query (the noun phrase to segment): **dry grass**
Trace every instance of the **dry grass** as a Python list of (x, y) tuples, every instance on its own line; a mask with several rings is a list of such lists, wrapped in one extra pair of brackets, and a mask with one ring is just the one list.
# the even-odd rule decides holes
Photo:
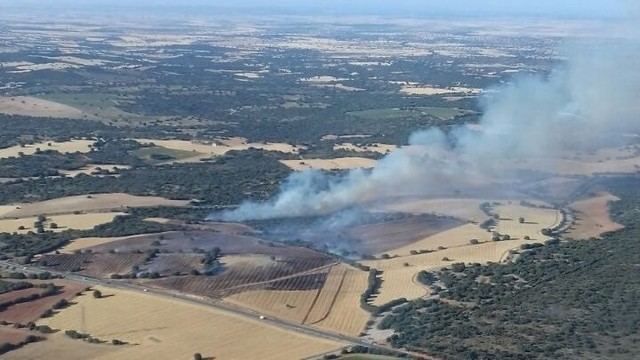
[(153, 144), (168, 149), (185, 152), (192, 152), (194, 156), (190, 156), (175, 161), (178, 162), (200, 162), (201, 159), (205, 159), (214, 156), (221, 156), (232, 150), (246, 150), (251, 148), (288, 153), (298, 153), (300, 148), (286, 143), (248, 143), (246, 139), (238, 137), (223, 139), (212, 142), (202, 142), (183, 140), (133, 139), (142, 144)]
[(588, 239), (593, 237), (598, 238), (604, 233), (621, 229), (623, 226), (614, 222), (610, 217), (609, 210), (609, 202), (618, 201), (620, 198), (608, 193), (600, 193), (595, 196), (588, 199), (577, 201), (569, 206), (576, 211), (577, 219), (576, 223), (567, 236), (578, 239)]
[[(77, 303), (51, 318), (40, 321), (54, 328), (65, 330), (70, 329), (81, 331), (104, 340), (119, 339), (138, 345), (118, 347), (116, 351), (94, 357), (101, 360), (114, 359), (189, 359), (197, 352), (216, 359), (291, 359), (302, 358), (332, 350), (344, 344), (283, 330), (258, 320), (243, 317), (220, 310), (175, 299), (164, 298), (154, 295), (100, 287), (104, 295), (114, 295), (96, 300), (93, 296), (81, 296), (76, 299)], [(54, 352), (49, 357), (58, 358)]]
[(18, 145), (6, 148), (0, 149), (0, 159), (12, 157), (19, 157), (21, 153), (25, 155), (31, 155), (37, 152), (39, 148), (41, 151), (52, 150), (65, 154), (78, 152), (83, 153), (87, 153), (91, 151), (91, 148), (95, 142), (94, 140), (78, 139), (75, 139), (63, 142), (42, 142), (30, 144), (23, 146)]
[(15, 97), (0, 97), (0, 113), (15, 115), (40, 117), (59, 118), (82, 118), (85, 116), (84, 112), (79, 109), (63, 104), (55, 102), (27, 96), (17, 96)]
[(118, 351), (119, 347), (103, 344), (91, 344), (87, 342), (77, 340), (73, 340), (62, 333), (56, 333), (46, 336), (48, 340), (29, 344), (19, 349), (3, 354), (3, 359), (12, 360), (23, 360), (46, 359), (52, 358), (68, 360), (77, 360), (96, 359)]
[(226, 301), (243, 306), (264, 314), (300, 323), (302, 323), (310, 310), (316, 296), (319, 290), (252, 290), (233, 295), (224, 299)]
[(481, 90), (477, 89), (461, 87), (441, 88), (430, 86), (410, 85), (406, 85), (401, 88), (400, 92), (407, 95), (416, 95), (427, 96), (449, 94), (477, 94)]
[[(55, 232), (58, 232), (70, 229), (83, 230), (93, 229), (97, 225), (108, 223), (112, 221), (117, 216), (127, 214), (119, 212), (106, 212), (102, 213), (70, 214), (48, 216), (44, 224), (45, 229)], [(25, 217), (27, 218), (9, 219), (0, 219), (0, 232), (16, 233), (26, 233), (30, 231), (36, 232), (34, 225), (38, 217)], [(54, 230), (50, 225), (54, 223), (58, 225)]]
[(16, 218), (41, 215), (42, 214), (59, 214), (77, 212), (107, 211), (110, 210), (123, 210), (129, 207), (177, 206), (186, 206), (190, 202), (183, 200), (171, 200), (159, 197), (147, 196), (137, 196), (121, 193), (107, 193), (103, 194), (99, 194), (71, 196), (33, 203), (15, 204), (15, 210), (6, 213), (2, 216)]
[[(448, 265), (454, 262), (476, 263), (499, 262), (505, 260), (510, 250), (518, 248), (523, 244), (542, 241), (548, 239), (539, 232), (544, 228), (551, 227), (561, 220), (561, 216), (557, 210), (528, 207), (505, 203), (494, 208), (500, 217), (496, 230), (503, 234), (509, 234), (513, 240), (496, 242), (487, 240), (490, 233), (472, 224), (466, 225), (428, 237), (415, 244), (403, 247), (390, 252), (401, 256), (393, 258), (362, 262), (368, 266), (383, 271), (382, 277), (383, 281), (379, 295), (372, 301), (376, 305), (381, 305), (398, 298), (414, 299), (426, 295), (428, 290), (416, 280), (416, 274), (423, 270), (434, 270)], [(443, 246), (448, 248), (434, 252), (415, 255), (406, 255), (414, 246), (423, 249), (435, 250), (433, 246)], [(469, 244), (470, 238), (476, 238), (481, 242), (475, 245)], [(526, 219), (525, 223), (521, 224), (517, 219), (522, 216)], [(522, 240), (526, 234), (532, 237), (530, 241)]]
[(441, 247), (452, 248), (450, 247), (469, 246), (471, 240), (475, 239), (481, 242), (486, 242), (491, 240), (492, 234), (484, 229), (475, 224), (466, 224), (461, 226), (432, 235), (408, 245), (386, 252), (387, 253), (394, 256), (406, 256), (410, 255), (411, 251), (429, 250), (434, 251)]
[(401, 212), (415, 214), (435, 214), (454, 217), (459, 219), (477, 222), (481, 222), (487, 219), (487, 215), (480, 210), (480, 204), (486, 201), (482, 199), (460, 198), (446, 198), (424, 199), (417, 199), (413, 198), (403, 198), (391, 200), (384, 204), (377, 206), (375, 210), (382, 211), (386, 211)]
[(113, 172), (119, 169), (120, 170), (128, 169), (131, 167), (127, 165), (102, 165), (90, 164), (86, 166), (76, 170), (60, 170), (59, 172), (64, 175), (68, 177), (73, 177), (77, 176), (81, 174), (89, 175), (93, 175), (100, 170), (104, 171)]
[(292, 169), (297, 171), (301, 171), (311, 169), (334, 170), (340, 170), (360, 168), (371, 168), (375, 166), (377, 160), (358, 157), (342, 157), (344, 158), (324, 159), (315, 159), (293, 160), (280, 160), (280, 162)]
[[(332, 301), (332, 305), (328, 314), (321, 320), (313, 325), (324, 329), (347, 335), (356, 336), (363, 330), (370, 317), (369, 313), (364, 310), (360, 307), (360, 297), (367, 287), (367, 283), (368, 273), (366, 272), (347, 267), (339, 290)], [(338, 269), (347, 265), (339, 265), (331, 269), (339, 274), (342, 270)], [(330, 290), (326, 295), (331, 297)]]
[(127, 239), (131, 240), (133, 242), (137, 238), (146, 238), (151, 234), (142, 234), (138, 235), (119, 237), (91, 237), (74, 239), (65, 246), (58, 250), (62, 253), (72, 253), (79, 250), (122, 240)]
[(351, 143), (343, 143), (341, 144), (335, 144), (333, 148), (334, 151), (342, 150), (358, 152), (375, 152), (385, 154), (392, 152), (398, 148), (396, 145), (376, 143), (369, 145), (358, 145)]

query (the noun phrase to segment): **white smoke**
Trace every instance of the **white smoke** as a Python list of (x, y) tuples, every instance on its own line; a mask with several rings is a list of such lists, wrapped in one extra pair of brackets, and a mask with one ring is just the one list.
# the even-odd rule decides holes
[(638, 116), (640, 109), (640, 77), (639, 46), (634, 40), (624, 39), (614, 45), (592, 44), (568, 52), (566, 62), (546, 76), (534, 76), (522, 77), (503, 87), (489, 91), (483, 99), (483, 114), (477, 130), (462, 125), (446, 134), (437, 129), (416, 132), (410, 137), (409, 146), (395, 151), (379, 161), (373, 170), (353, 170), (337, 179), (317, 171), (294, 172), (282, 186), (278, 195), (266, 202), (247, 202), (221, 215), (223, 220), (234, 221), (329, 214), (342, 209), (399, 194), (422, 194), (473, 187), (474, 183), (498, 177), (516, 168), (523, 159), (552, 159), (559, 153), (582, 150), (592, 150), (622, 140), (621, 134), (640, 131)]

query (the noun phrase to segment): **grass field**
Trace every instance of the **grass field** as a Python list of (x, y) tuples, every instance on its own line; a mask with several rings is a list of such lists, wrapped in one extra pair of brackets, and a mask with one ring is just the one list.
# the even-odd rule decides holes
[(334, 170), (340, 170), (360, 168), (371, 168), (375, 166), (377, 160), (359, 157), (342, 157), (344, 158), (324, 159), (315, 159), (293, 160), (280, 160), (280, 162), (292, 169), (297, 171), (301, 171), (311, 169)]
[(145, 196), (137, 196), (121, 193), (105, 193), (103, 194), (79, 195), (60, 198), (40, 202), (17, 204), (14, 205), (14, 210), (6, 212), (0, 217), (11, 218), (16, 218), (52, 214), (62, 214), (76, 212), (90, 212), (114, 210), (121, 210), (132, 207), (173, 206), (186, 206), (190, 202), (181, 200), (169, 200), (161, 197)]
[(6, 148), (0, 149), (0, 158), (19, 157), (20, 154), (27, 155), (31, 155), (35, 153), (39, 150), (43, 151), (52, 150), (65, 154), (78, 152), (83, 153), (87, 153), (91, 151), (91, 148), (95, 142), (94, 140), (78, 139), (75, 139), (63, 142), (57, 142), (53, 141), (49, 142), (41, 142), (30, 144), (23, 146), (18, 145)]
[(76, 170), (59, 170), (60, 173), (68, 177), (73, 177), (77, 176), (81, 174), (88, 175), (95, 175), (98, 171), (102, 171), (113, 172), (117, 170), (123, 170), (131, 168), (127, 165), (114, 165), (92, 164), (88, 165)]
[(141, 144), (152, 144), (156, 146), (139, 150), (141, 156), (149, 156), (153, 153), (159, 153), (168, 155), (176, 158), (175, 162), (197, 162), (210, 157), (223, 155), (232, 150), (246, 150), (252, 148), (261, 149), (267, 151), (275, 151), (287, 153), (298, 153), (299, 147), (284, 143), (248, 143), (245, 138), (237, 138), (220, 139), (214, 142), (209, 143), (194, 141), (171, 139), (173, 140), (149, 139), (133, 139)]
[[(360, 307), (360, 297), (367, 287), (367, 283), (368, 273), (349, 267), (345, 270), (339, 269), (344, 265), (340, 265), (333, 268), (331, 272), (336, 271), (339, 277), (343, 276), (342, 282), (334, 296), (333, 285), (331, 291), (327, 291), (326, 295), (320, 294), (328, 297), (324, 299), (318, 299), (318, 303), (329, 303), (331, 309), (326, 316), (322, 316), (314, 325), (324, 329), (348, 335), (357, 336), (364, 328), (370, 317), (369, 313), (364, 310)], [(313, 319), (310, 317), (308, 323)], [(340, 272), (345, 271), (343, 275)]]
[[(434, 270), (456, 262), (473, 263), (499, 262), (505, 260), (510, 250), (518, 248), (523, 244), (543, 241), (548, 239), (539, 232), (543, 229), (551, 227), (561, 220), (561, 216), (557, 210), (522, 206), (506, 203), (496, 206), (494, 210), (500, 217), (496, 229), (502, 234), (509, 234), (513, 240), (495, 242), (489, 240), (491, 233), (481, 229), (476, 225), (470, 224), (437, 234), (413, 244), (389, 252), (400, 256), (394, 258), (369, 261), (364, 261), (363, 264), (383, 271), (380, 292), (373, 302), (374, 305), (382, 305), (398, 298), (404, 297), (410, 299), (418, 298), (427, 294), (428, 289), (416, 280), (416, 275), (423, 270)], [(414, 255), (405, 255), (415, 246), (424, 249), (438, 251)], [(470, 244), (470, 237), (478, 239), (480, 243), (474, 245)], [(520, 216), (526, 218), (524, 223), (518, 222)], [(525, 235), (530, 235), (531, 241), (523, 240)], [(437, 246), (443, 246), (447, 249), (437, 250)]]
[(17, 96), (15, 97), (0, 97), (0, 113), (15, 115), (57, 118), (82, 118), (87, 115), (81, 110), (77, 108), (57, 102), (26, 96)]
[(317, 296), (318, 290), (299, 290), (295, 291), (287, 290), (252, 290), (230, 296), (224, 299), (226, 301), (246, 307), (269, 316), (273, 316), (295, 322), (302, 323), (313, 305), (314, 300)]
[(426, 237), (411, 244), (386, 252), (387, 254), (397, 256), (406, 256), (410, 255), (411, 251), (416, 251), (427, 250), (434, 251), (441, 247), (452, 248), (450, 247), (469, 246), (471, 240), (475, 239), (481, 242), (491, 241), (492, 234), (484, 229), (480, 228), (478, 225), (470, 223)]
[(600, 193), (595, 196), (584, 200), (576, 201), (569, 206), (576, 211), (576, 222), (568, 234), (568, 237), (579, 239), (586, 239), (594, 237), (598, 238), (604, 233), (621, 229), (622, 225), (616, 223), (611, 220), (609, 212), (609, 202), (616, 201), (620, 199), (608, 193)]
[[(108, 223), (112, 221), (117, 216), (127, 214), (120, 212), (102, 212), (100, 213), (74, 214), (53, 215), (47, 217), (44, 226), (45, 230), (57, 232), (64, 231), (69, 229), (84, 230), (92, 229), (97, 225)], [(30, 231), (37, 232), (34, 225), (38, 217), (25, 217), (27, 218), (9, 219), (0, 219), (0, 232), (16, 233), (26, 233)], [(50, 226), (55, 223), (57, 226), (55, 229)]]
[(368, 145), (362, 145), (351, 143), (343, 143), (341, 144), (336, 144), (332, 147), (334, 151), (342, 150), (360, 152), (375, 152), (383, 154), (389, 153), (399, 148), (395, 145), (376, 143)]
[[(70, 329), (88, 333), (95, 337), (106, 340), (117, 339), (137, 344), (133, 346), (123, 346), (114, 351), (94, 357), (97, 359), (191, 359), (194, 353), (199, 352), (205, 357), (220, 359), (298, 359), (329, 351), (343, 346), (344, 344), (279, 329), (258, 320), (242, 317), (216, 309), (174, 299), (162, 298), (156, 295), (146, 294), (100, 287), (103, 295), (113, 295), (98, 299), (88, 295), (75, 298), (77, 303), (51, 318), (40, 321), (54, 328), (65, 330)], [(58, 358), (56, 353), (49, 353), (50, 357)]]
[(464, 198), (447, 198), (419, 199), (413, 198), (406, 198), (390, 199), (383, 204), (377, 205), (374, 209), (380, 211), (386, 211), (401, 212), (413, 214), (436, 214), (453, 217), (468, 221), (481, 222), (487, 219), (487, 215), (481, 211), (480, 205), (487, 200), (480, 199)]

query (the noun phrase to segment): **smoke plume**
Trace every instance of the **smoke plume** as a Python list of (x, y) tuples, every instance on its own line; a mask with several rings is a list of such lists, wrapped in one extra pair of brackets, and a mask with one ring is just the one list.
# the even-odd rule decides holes
[(640, 68), (638, 43), (634, 39), (620, 39), (613, 45), (598, 43), (572, 47), (565, 55), (567, 60), (549, 74), (516, 78), (512, 83), (486, 92), (482, 99), (483, 114), (477, 127), (461, 126), (446, 132), (436, 129), (415, 132), (409, 140), (409, 146), (397, 150), (382, 159), (370, 170), (354, 170), (338, 177), (311, 170), (292, 174), (282, 186), (278, 195), (266, 202), (247, 202), (235, 209), (221, 214), (222, 220), (233, 221), (319, 215), (402, 194), (428, 194), (469, 189), (491, 182), (497, 183), (516, 173), (513, 169), (521, 169), (523, 160), (532, 161), (553, 172), (554, 159), (563, 154), (579, 151), (588, 151), (629, 139), (621, 135), (639, 131)]

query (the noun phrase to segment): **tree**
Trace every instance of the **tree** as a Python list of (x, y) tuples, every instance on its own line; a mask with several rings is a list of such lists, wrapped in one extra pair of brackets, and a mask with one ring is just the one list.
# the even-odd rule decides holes
[(521, 223), (521, 224), (525, 222), (525, 218), (523, 217), (519, 217), (519, 223)]
[(194, 360), (202, 360), (203, 358), (201, 354), (199, 353), (195, 353), (193, 357)]
[(477, 239), (471, 239), (470, 242), (470, 244), (475, 245), (479, 244), (479, 240)]
[(94, 290), (93, 293), (94, 298), (98, 298), (96, 299), (102, 298), (102, 294), (100, 290)]
[(51, 229), (58, 229), (58, 224), (56, 223), (51, 223), (50, 226)]

